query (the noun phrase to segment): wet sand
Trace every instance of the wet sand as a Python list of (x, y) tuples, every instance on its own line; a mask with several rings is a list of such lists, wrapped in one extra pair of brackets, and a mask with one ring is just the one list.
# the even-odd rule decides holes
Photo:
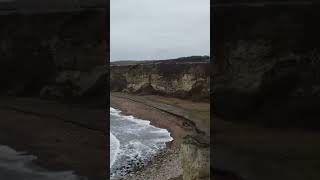
[(106, 115), (106, 110), (104, 109), (82, 107), (57, 103), (53, 101), (49, 101), (27, 98), (16, 98), (0, 97), (0, 125), (1, 129), (0, 134), (0, 144), (9, 146), (18, 151), (24, 151), (37, 157), (35, 161), (36, 164), (51, 171), (73, 171), (78, 175), (87, 177), (96, 180), (105, 179), (107, 176), (107, 165), (108, 159), (107, 154)]

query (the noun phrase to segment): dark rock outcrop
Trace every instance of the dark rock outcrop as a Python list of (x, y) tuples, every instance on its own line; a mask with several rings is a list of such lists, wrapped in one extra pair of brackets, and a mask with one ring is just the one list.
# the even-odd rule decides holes
[(110, 73), (111, 91), (119, 92), (120, 91), (138, 94), (152, 94), (167, 95), (182, 98), (188, 98), (196, 100), (209, 100), (209, 76), (210, 70), (209, 61), (209, 57), (204, 56), (202, 57), (191, 57), (160, 61), (146, 61), (135, 64), (130, 63), (128, 64), (120, 63), (115, 62), (111, 64)]
[(320, 80), (319, 72), (320, 62), (320, 38), (318, 34), (320, 27), (315, 24), (319, 16), (318, 4), (299, 4), (288, 1), (273, 1), (268, 3), (257, 1), (257, 6), (252, 2), (236, 3), (220, 1), (213, 4), (214, 30), (214, 40), (213, 49), (215, 58), (212, 69), (212, 102), (214, 112), (228, 120), (240, 120), (259, 119), (259, 124), (276, 127), (305, 127), (320, 128), (319, 114), (320, 108), (320, 98), (319, 94)]

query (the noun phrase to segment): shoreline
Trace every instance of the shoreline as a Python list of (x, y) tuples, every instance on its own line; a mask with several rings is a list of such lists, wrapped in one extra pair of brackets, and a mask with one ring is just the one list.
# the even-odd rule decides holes
[[(171, 137), (172, 137), (172, 140), (165, 143), (166, 145), (164, 148), (159, 150), (159, 152), (155, 153), (151, 158), (149, 161), (145, 162), (145, 165), (140, 169), (139, 169), (119, 178), (126, 180), (146, 180), (152, 178), (149, 176), (145, 176), (146, 172), (150, 171), (154, 171), (159, 169), (159, 165), (165, 166), (172, 167), (162, 163), (167, 160), (172, 159), (173, 155), (176, 160), (179, 160), (179, 156), (180, 148), (176, 146), (181, 146), (179, 145), (172, 146), (175, 139), (175, 136), (172, 135), (172, 130), (167, 129), (159, 126), (161, 126), (161, 123), (160, 125), (152, 121), (145, 119), (140, 118), (142, 119), (141, 120), (149, 121), (151, 126), (157, 127), (158, 128), (165, 129), (169, 132)], [(113, 108), (121, 111), (120, 114), (126, 116), (130, 115), (135, 117), (137, 117), (132, 114), (125, 112), (125, 110), (110, 106)], [(181, 168), (176, 162), (176, 169), (178, 173), (178, 176), (180, 176)], [(164, 180), (166, 179), (161, 179)]]
[[(158, 128), (167, 130), (172, 138), (172, 140), (165, 143), (166, 145), (165, 149), (166, 148), (172, 149), (173, 145), (172, 145), (175, 138), (172, 134), (172, 130), (162, 127), (160, 127), (162, 126), (155, 123), (154, 122), (147, 119), (140, 119), (139, 117), (139, 120), (149, 121), (151, 126)], [(134, 116), (136, 119), (137, 117), (132, 114), (124, 112), (122, 109), (120, 109), (113, 107), (110, 106), (110, 107), (120, 111), (120, 114), (124, 116)]]
[(110, 106), (116, 109), (121, 110), (121, 113), (125, 115), (131, 115), (137, 118), (150, 121), (150, 125), (160, 128), (168, 130), (173, 139), (173, 141), (169, 144), (171, 148), (179, 147), (182, 143), (183, 139), (186, 135), (192, 135), (197, 134), (196, 128), (189, 124), (188, 121), (183, 118), (179, 117), (173, 115), (142, 103), (136, 102), (129, 99), (116, 97), (111, 95), (110, 98)]
[[(149, 168), (155, 163), (153, 163), (165, 158), (166, 157), (168, 153), (177, 152), (177, 148), (174, 148), (172, 145), (174, 138), (169, 130), (156, 126), (150, 121), (146, 119), (141, 119), (139, 118), (138, 120), (146, 121), (149, 122), (149, 126), (156, 128), (162, 129), (167, 131), (169, 134), (172, 140), (164, 142), (165, 146), (159, 149), (158, 150), (158, 151), (154, 153), (147, 159), (142, 160), (143, 165), (140, 168), (133, 170), (132, 169), (128, 170), (128, 174), (121, 176), (123, 175), (120, 175), (112, 178), (117, 179), (126, 179), (134, 175), (139, 174), (140, 171), (143, 171), (143, 169)], [(110, 107), (111, 110), (111, 108), (119, 112), (116, 113), (122, 116), (132, 116), (132, 114), (126, 113), (125, 113), (120, 109), (114, 107)], [(132, 117), (136, 118), (135, 116)]]
[(188, 135), (194, 135), (198, 133), (197, 128), (189, 124), (189, 120), (183, 118), (155, 108), (139, 102), (134, 101), (125, 97), (113, 96), (111, 92), (110, 97), (110, 107), (120, 110), (123, 115), (131, 115), (137, 118), (150, 121), (150, 125), (160, 128), (168, 130), (174, 141), (167, 142), (165, 148), (161, 152), (157, 154), (152, 158), (151, 162), (135, 173), (131, 175), (125, 176), (124, 179), (129, 180), (147, 179), (168, 180), (174, 179), (178, 180), (182, 179), (182, 168), (180, 162), (180, 146), (183, 141), (183, 138)]

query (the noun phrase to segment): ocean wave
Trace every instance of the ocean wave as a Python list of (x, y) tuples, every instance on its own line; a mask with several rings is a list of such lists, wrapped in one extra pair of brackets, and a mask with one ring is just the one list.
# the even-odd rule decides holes
[[(162, 149), (166, 147), (166, 142), (169, 142), (173, 140), (168, 130), (155, 127), (150, 124), (150, 121), (137, 118), (133, 116), (124, 115), (118, 110), (110, 107), (110, 126), (112, 135), (116, 137), (119, 141), (120, 146), (114, 159), (110, 162), (112, 166), (111, 169), (112, 175), (124, 175), (128, 172), (133, 172), (137, 164), (143, 166), (143, 162), (149, 160), (157, 153)], [(115, 145), (117, 144), (112, 143), (111, 146)], [(116, 147), (110, 147), (114, 149)]]

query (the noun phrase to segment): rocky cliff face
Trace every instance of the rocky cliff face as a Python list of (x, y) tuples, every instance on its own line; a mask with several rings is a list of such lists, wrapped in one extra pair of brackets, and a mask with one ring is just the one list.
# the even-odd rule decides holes
[(228, 120), (241, 120), (258, 119), (259, 123), (269, 126), (286, 127), (292, 126), (303, 127), (320, 127), (319, 115), (320, 99), (320, 73), (319, 69), (320, 65), (320, 37), (317, 33), (320, 28), (314, 24), (319, 14), (317, 10), (319, 6), (315, 4), (296, 5), (288, 1), (287, 3), (256, 6), (250, 6), (250, 3), (238, 4), (227, 2), (227, 6), (213, 6), (215, 29), (213, 50), (215, 55), (212, 74), (212, 94), (213, 108), (214, 112)]
[(209, 142), (204, 141), (204, 139), (198, 137), (186, 136), (184, 140), (184, 143), (182, 143), (180, 152), (181, 162), (183, 173), (183, 180), (206, 180), (210, 179), (210, 149)]
[[(1, 94), (33, 96), (40, 96), (50, 98), (63, 98), (75, 96), (81, 96), (92, 93), (94, 91), (101, 93), (101, 86), (105, 91), (107, 83), (106, 60), (107, 55), (106, 28), (106, 13), (104, 9), (81, 9), (73, 11), (66, 11), (45, 13), (47, 12), (25, 14), (16, 12), (0, 15), (0, 78), (1, 86), (0, 90)], [(102, 78), (104, 83), (101, 84)]]
[(146, 61), (141, 63), (128, 65), (124, 64), (118, 65), (117, 63), (111, 64), (110, 73), (111, 91), (122, 91), (131, 93), (146, 94), (155, 94), (168, 95), (183, 98), (191, 98), (199, 100), (205, 100), (209, 99), (209, 61), (208, 57), (191, 57), (189, 61), (188, 58), (184, 58), (175, 60), (155, 61), (150, 62)]

